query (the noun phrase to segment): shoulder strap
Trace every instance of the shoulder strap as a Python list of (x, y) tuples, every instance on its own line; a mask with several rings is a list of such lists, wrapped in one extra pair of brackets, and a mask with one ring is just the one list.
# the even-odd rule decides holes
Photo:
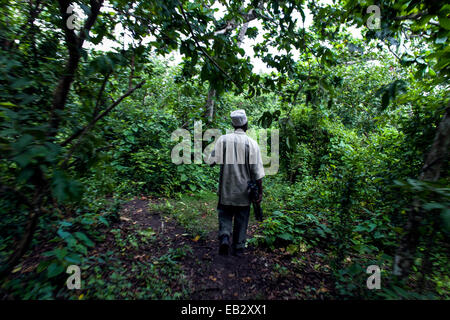
[(248, 136), (247, 139), (245, 150), (245, 154), (246, 158), (245, 164), (248, 172), (248, 176), (250, 177), (250, 180), (253, 180), (251, 173), (249, 160), (250, 146)]

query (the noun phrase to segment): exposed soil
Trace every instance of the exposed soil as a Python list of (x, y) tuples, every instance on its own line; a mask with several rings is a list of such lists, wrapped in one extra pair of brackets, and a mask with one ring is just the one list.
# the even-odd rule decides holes
[[(218, 246), (217, 231), (210, 232), (205, 238), (196, 239), (172, 218), (150, 210), (148, 205), (150, 201), (159, 201), (144, 197), (140, 197), (126, 203), (120, 210), (119, 221), (109, 227), (120, 230), (122, 236), (127, 236), (150, 227), (155, 231), (156, 241), (123, 251), (119, 254), (120, 264), (133, 286), (131, 290), (137, 291), (146, 284), (134, 277), (130, 266), (136, 261), (151, 261), (173, 249), (189, 246), (192, 252), (179, 261), (190, 293), (186, 298), (196, 300), (285, 299), (331, 299), (335, 296), (332, 279), (324, 267), (324, 263), (317, 254), (320, 249), (312, 249), (301, 254), (297, 253), (297, 258), (303, 258), (303, 263), (299, 265), (293, 262), (295, 257), (290, 254), (283, 248), (271, 250), (265, 248), (249, 246), (241, 257), (218, 255)], [(12, 276), (34, 271), (42, 258), (41, 253), (50, 249), (52, 244), (47, 243), (33, 250), (24, 260), (20, 271)], [(113, 233), (107, 231), (105, 240), (97, 244), (88, 254), (93, 257), (103, 254), (115, 248), (116, 244)], [(250, 224), (247, 233), (249, 239), (257, 232), (258, 226)], [(178, 283), (170, 283), (173, 292), (180, 292), (182, 289)], [(0, 298), (7, 299), (12, 297), (5, 296)], [(107, 279), (107, 273), (102, 276)]]
[[(291, 262), (293, 257), (282, 249), (272, 251), (262, 248), (248, 247), (242, 257), (222, 256), (218, 254), (218, 245), (217, 232), (211, 232), (206, 239), (194, 239), (175, 221), (156, 212), (150, 212), (148, 208), (149, 199), (144, 197), (131, 201), (124, 205), (120, 213), (121, 225), (125, 227), (133, 225), (137, 229), (150, 227), (157, 233), (158, 245), (146, 248), (149, 252), (141, 252), (146, 256), (156, 256), (171, 248), (182, 247), (186, 245), (192, 248), (192, 253), (180, 261), (182, 268), (190, 286), (190, 299), (324, 299), (328, 299), (333, 296), (333, 287), (331, 277), (317, 266), (323, 265), (314, 252), (301, 253), (305, 256), (303, 267), (299, 268)], [(250, 225), (248, 231), (248, 239), (256, 232), (257, 225)], [(102, 243), (106, 248), (109, 243)]]

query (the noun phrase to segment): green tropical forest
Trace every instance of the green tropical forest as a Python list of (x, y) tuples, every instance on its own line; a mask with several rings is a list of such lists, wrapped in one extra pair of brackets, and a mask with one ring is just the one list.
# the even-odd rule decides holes
[[(448, 153), (450, 141), (449, 87), (450, 65), (450, 3), (439, 0), (321, 0), (264, 1), (254, 0), (160, 0), (136, 1), (114, 0), (0, 0), (0, 300), (141, 300), (399, 300), (450, 299), (450, 201)], [(267, 146), (262, 202), (263, 220), (258, 222), (251, 210), (244, 256), (219, 256), (217, 198), (220, 167), (205, 163), (204, 158), (217, 137), (208, 134), (208, 129), (231, 130), (230, 111), (245, 109), (250, 135)], [(183, 157), (182, 164), (173, 160), (173, 154)], [(80, 283), (68, 281), (79, 273)]]

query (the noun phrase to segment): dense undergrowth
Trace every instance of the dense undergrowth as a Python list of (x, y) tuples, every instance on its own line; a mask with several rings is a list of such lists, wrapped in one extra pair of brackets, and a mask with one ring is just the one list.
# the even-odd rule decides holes
[[(151, 204), (152, 210), (175, 219), (193, 237), (204, 238), (217, 228), (216, 195), (219, 168), (197, 163), (175, 165), (171, 159), (171, 152), (177, 142), (170, 137), (177, 128), (185, 128), (191, 133), (190, 149), (194, 150), (194, 122), (203, 121), (202, 133), (211, 128), (230, 129), (229, 112), (234, 109), (246, 109), (251, 129), (280, 130), (279, 171), (264, 178), (263, 221), (247, 244), (271, 250), (287, 250), (301, 266), (303, 254), (312, 248), (319, 248), (324, 269), (333, 277), (336, 295), (332, 299), (450, 299), (449, 258), (450, 214), (448, 159), (440, 159), (440, 178), (430, 182), (419, 178), (440, 122), (448, 110), (448, 17), (437, 30), (435, 24), (414, 25), (419, 31), (429, 26), (427, 39), (403, 38), (384, 25), (384, 36), (365, 31), (362, 39), (353, 37), (345, 28), (332, 31), (316, 24), (283, 42), (301, 36), (306, 44), (295, 63), (268, 55), (264, 60), (281, 71), (249, 77), (248, 65), (231, 54), (222, 51), (235, 47), (237, 40), (218, 38), (213, 50), (232, 66), (242, 66), (229, 74), (249, 78), (245, 92), (232, 90), (239, 79), (228, 79), (210, 65), (197, 66), (198, 57), (193, 44), (179, 39), (185, 58), (177, 67), (158, 56), (177, 44), (176, 40), (164, 38), (168, 47), (161, 45), (155, 52), (139, 44), (132, 50), (85, 50), (67, 97), (67, 107), (55, 111), (49, 96), (63, 71), (66, 48), (55, 17), (60, 10), (52, 3), (41, 12), (41, 29), (31, 22), (32, 33), (24, 35), (17, 25), (29, 21), (19, 2), (11, 6), (0, 0), (0, 7), (11, 14), (0, 17), (0, 180), (0, 255), (1, 271), (8, 270), (0, 283), (0, 299), (181, 299), (189, 296), (179, 264), (180, 259), (189, 254), (189, 248), (173, 248), (147, 263), (138, 260), (123, 264), (156, 244), (153, 230), (117, 229), (120, 209), (134, 196), (159, 199)], [(410, 210), (417, 202), (424, 213), (413, 236), (416, 242), (410, 273), (404, 278), (393, 274), (394, 262), (402, 240), (411, 231), (406, 229)], [(80, 265), (83, 272), (84, 290), (73, 292), (65, 287), (68, 265)], [(8, 259), (14, 255), (30, 221), (37, 223), (28, 248), (9, 270)], [(381, 268), (381, 290), (367, 290), (367, 268), (372, 264)], [(207, 121), (205, 103), (211, 91), (210, 85), (217, 85), (214, 118)], [(317, 7), (312, 2), (309, 9), (320, 19), (327, 11), (334, 18), (339, 8)], [(400, 57), (390, 49), (397, 43), (396, 36), (409, 41), (408, 49)], [(128, 90), (130, 94), (90, 127), (90, 122)], [(106, 33), (107, 19), (102, 16), (103, 29), (95, 31), (100, 40)], [(107, 238), (114, 242), (113, 247), (100, 249)], [(356, 18), (363, 11), (354, 2)], [(443, 4), (440, 12), (448, 13), (448, 5)], [(157, 22), (165, 23), (167, 17), (162, 14)], [(145, 85), (137, 88), (138, 81), (145, 80)], [(122, 9), (126, 4), (119, 1), (116, 5)], [(262, 90), (258, 81), (270, 88)]]

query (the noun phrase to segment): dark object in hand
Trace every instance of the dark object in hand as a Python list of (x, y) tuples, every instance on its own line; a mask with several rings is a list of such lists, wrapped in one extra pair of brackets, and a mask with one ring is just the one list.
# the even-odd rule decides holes
[(248, 181), (248, 187), (247, 189), (249, 194), (249, 198), (253, 205), (254, 212), (256, 220), (261, 221), (263, 220), (263, 216), (262, 209), (259, 202), (258, 201), (260, 193), (259, 187), (258, 186), (255, 181)]

